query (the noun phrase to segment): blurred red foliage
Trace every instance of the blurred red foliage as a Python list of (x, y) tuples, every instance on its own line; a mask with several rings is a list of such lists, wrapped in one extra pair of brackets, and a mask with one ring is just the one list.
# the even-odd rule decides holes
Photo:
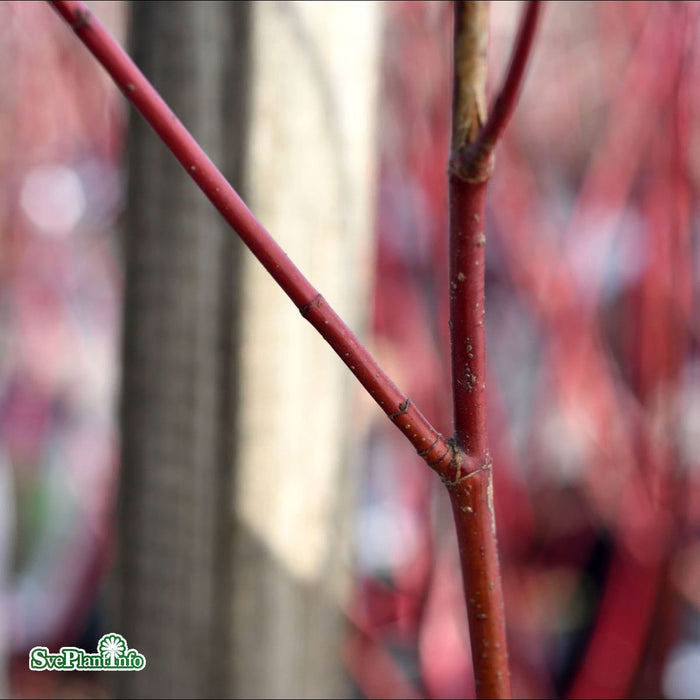
[[(61, 674), (31, 674), (27, 669), (27, 650), (36, 643), (55, 645), (89, 639), (85, 636), (111, 554), (111, 521), (117, 472), (117, 455), (113, 413), (116, 387), (121, 277), (112, 228), (121, 204), (120, 167), (124, 114), (115, 89), (97, 65), (87, 63), (75, 49), (74, 40), (44, 3), (7, 2), (0, 5), (0, 56), (6, 69), (0, 77), (3, 107), (0, 111), (0, 477), (0, 584), (3, 600), (0, 656), (11, 659), (9, 687), (0, 667), (0, 695), (5, 689), (14, 696), (103, 695), (94, 679)], [(120, 10), (108, 2), (104, 14), (117, 16)]]
[[(690, 696), (700, 691), (700, 673), (688, 674), (682, 660), (700, 652), (697, 563), (700, 415), (696, 335), (698, 187), (700, 181), (699, 56), (698, 3), (548, 3), (519, 107), (497, 154), (487, 222), (487, 315), (490, 428), (515, 696), (617, 697), (660, 694)], [(381, 111), (375, 330), (385, 362), (440, 430), (450, 434), (447, 366), (446, 175), (449, 129), (451, 17), (447, 3), (393, 3), (387, 6)], [(369, 442), (369, 503), (401, 513), (414, 526), (398, 541), (410, 557), (387, 554), (361, 569), (350, 616), (358, 631), (352, 634), (347, 651), (357, 684), (370, 697), (405, 697), (407, 681), (414, 696), (461, 697), (472, 693), (465, 614), (455, 582), (459, 580), (448, 506), (435, 482), (383, 424), (375, 425)], [(491, 84), (498, 83), (512, 41), (518, 5), (493, 3)], [(375, 484), (379, 470), (390, 470), (399, 493)], [(391, 695), (386, 667), (392, 657), (398, 684)], [(377, 677), (386, 681), (377, 695)]]

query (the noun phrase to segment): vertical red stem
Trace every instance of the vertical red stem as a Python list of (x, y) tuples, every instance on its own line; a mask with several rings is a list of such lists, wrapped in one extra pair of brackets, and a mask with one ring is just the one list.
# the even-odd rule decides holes
[(485, 241), (484, 228), (486, 181), (474, 183), (463, 181), (453, 173), (450, 177), (450, 303), (452, 372), (455, 439), (458, 450), (463, 454), (462, 471), (454, 479), (445, 481), (449, 491), (456, 525), (469, 623), (477, 698), (506, 698), (511, 696), (503, 599), (493, 502), (493, 482), (486, 427), (484, 296), (484, 259)]
[(459, 468), (452, 479), (444, 479), (449, 492), (456, 525), (468, 617), (477, 698), (507, 698), (511, 696), (503, 599), (493, 503), (493, 485), (486, 427), (485, 398), (485, 335), (484, 322), (485, 198), (492, 162), (490, 147), (479, 149), (477, 140), (485, 119), (486, 51), (488, 36), (488, 8), (484, 3), (456, 2), (455, 21), (453, 115), (449, 189), (449, 291), (452, 381), (455, 439)]
[(450, 256), (449, 284), (453, 402), (455, 438), (460, 448), (481, 462), (486, 461), (488, 456), (485, 405), (485, 342), (484, 319), (485, 202), (487, 181), (475, 183), (465, 182), (455, 175), (450, 176), (449, 246)]
[(480, 2), (455, 2), (454, 79), (450, 164), (449, 245), (450, 267), (449, 276), (452, 384), (455, 437), (455, 473), (449, 478), (443, 478), (449, 492), (456, 525), (467, 607), (477, 698), (511, 698), (503, 598), (494, 513), (492, 465), (489, 454), (486, 420), (484, 270), (486, 237), (484, 228), (487, 185), (493, 168), (493, 149), (512, 113), (533, 41), (540, 3), (530, 3), (526, 6), (508, 71), (491, 116), (486, 120), (485, 106), (488, 30), (488, 5)]
[(449, 491), (456, 523), (468, 611), (477, 694), (481, 698), (510, 698), (504, 614), (493, 505), (492, 477), (486, 431), (485, 406), (484, 293), (484, 228), (486, 187), (493, 165), (492, 150), (512, 112), (532, 43), (540, 3), (528, 2), (506, 78), (491, 119), (486, 124), (485, 88), (488, 5), (480, 2), (455, 2), (455, 78), (452, 150), (450, 160), (450, 299), (455, 440), (447, 442), (391, 381), (348, 328), (276, 244), (127, 55), (80, 1), (51, 0), (52, 4), (149, 123), (228, 222), (311, 323), (326, 340), (424, 459), (441, 476)]

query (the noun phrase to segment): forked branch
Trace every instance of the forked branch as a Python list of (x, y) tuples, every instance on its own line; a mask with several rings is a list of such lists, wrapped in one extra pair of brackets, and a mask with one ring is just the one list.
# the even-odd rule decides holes
[[(484, 125), (487, 63), (486, 48), (488, 33), (488, 10), (484, 2), (456, 2), (455, 17), (455, 45), (454, 52), (455, 74), (455, 86), (453, 114), (453, 134), (450, 167), (451, 172), (468, 181), (481, 181), (489, 178), (493, 169), (493, 151), (513, 114), (530, 54), (541, 8), (540, 0), (526, 2), (506, 74), (489, 115)], [(470, 118), (473, 113), (479, 116), (479, 128), (475, 130), (475, 121)]]
[(477, 693), (478, 697), (510, 697), (510, 689), (502, 595), (493, 506), (491, 463), (488, 449), (485, 414), (484, 289), (484, 223), (486, 186), (493, 167), (493, 150), (514, 109), (532, 44), (540, 2), (528, 2), (507, 73), (490, 117), (485, 118), (488, 24), (487, 2), (455, 2), (455, 62), (452, 145), (450, 163), (450, 305), (455, 438), (449, 441), (440, 435), (404, 393), (399, 390), (345, 324), (275, 242), (124, 51), (81, 1), (49, 0), (168, 147), (188, 173), (311, 324), (331, 346), (391, 420), (400, 429), (430, 467), (437, 471), (448, 488), (455, 516), (468, 609)]

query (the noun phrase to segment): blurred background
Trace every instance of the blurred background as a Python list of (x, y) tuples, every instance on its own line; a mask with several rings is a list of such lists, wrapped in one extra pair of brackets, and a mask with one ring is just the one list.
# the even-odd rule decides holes
[[(453, 698), (474, 696), (473, 678), (451, 513), (439, 482), (222, 222), (211, 206), (51, 8), (40, 1), (0, 4), (0, 214), (0, 697), (264, 697)], [(697, 697), (700, 693), (700, 366), (697, 311), (700, 159), (700, 2), (548, 2), (545, 7), (521, 100), (497, 156), (487, 215), (487, 329), (489, 425), (515, 697)], [(442, 433), (451, 434), (448, 350), (446, 172), (449, 131), (451, 8), (448, 2), (337, 3), (98, 2), (91, 6), (293, 259)], [(148, 659), (144, 672), (118, 674), (28, 672), (30, 647), (76, 645), (91, 651), (106, 632), (119, 632)], [(519, 2), (491, 3), (490, 88), (493, 94), (505, 69), (521, 9)]]

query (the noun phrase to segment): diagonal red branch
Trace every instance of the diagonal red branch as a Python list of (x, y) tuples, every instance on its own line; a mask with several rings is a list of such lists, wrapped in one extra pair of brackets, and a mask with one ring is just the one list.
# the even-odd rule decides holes
[(440, 473), (450, 475), (453, 452), (449, 443), (429, 422), (404, 393), (400, 391), (348, 327), (294, 264), (248, 208), (236, 192), (122, 48), (82, 2), (67, 0), (49, 0), (51, 4), (110, 75), (125, 95), (142, 115), (217, 209), (310, 323), (329, 344), (391, 420), (405, 435), (428, 465)]

